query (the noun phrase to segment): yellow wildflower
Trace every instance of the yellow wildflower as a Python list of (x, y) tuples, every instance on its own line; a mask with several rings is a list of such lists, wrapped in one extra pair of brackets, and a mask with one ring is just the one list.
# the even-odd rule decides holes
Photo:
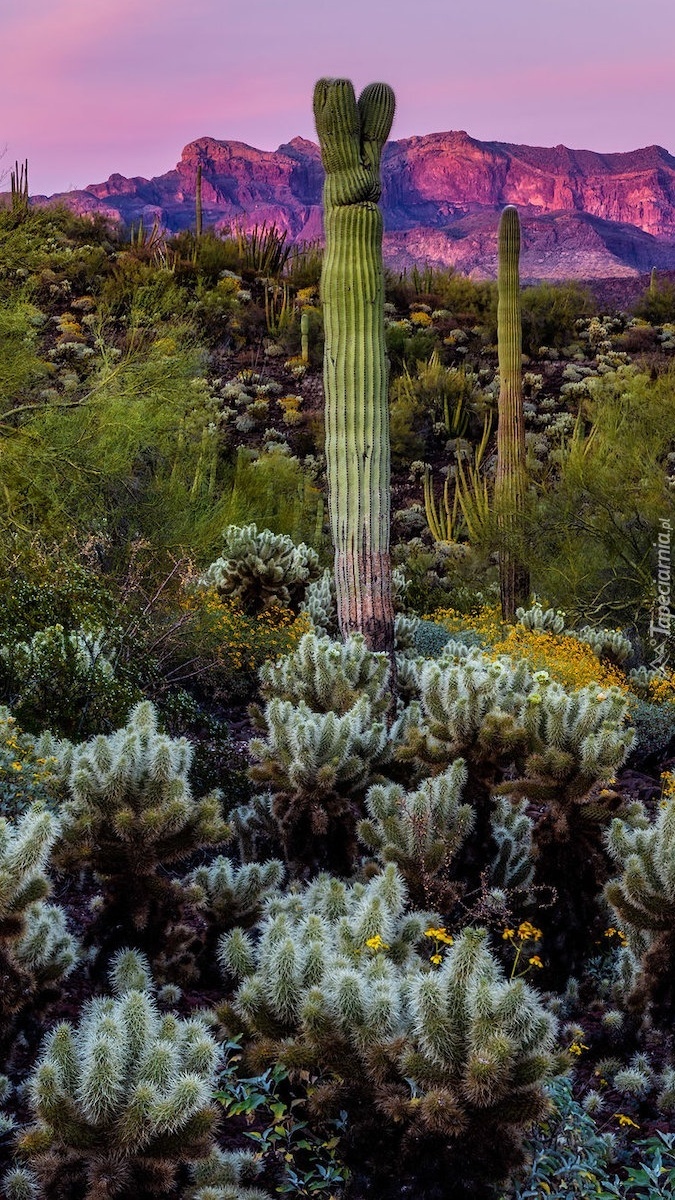
[(376, 952), (390, 948), (388, 944), (384, 942), (380, 934), (378, 934), (368, 939), (367, 939), (365, 944), (371, 949)]
[(625, 1114), (619, 1113), (615, 1113), (614, 1116), (619, 1122), (620, 1126), (630, 1126), (639, 1129), (640, 1127), (637, 1123), (633, 1121), (630, 1117)]

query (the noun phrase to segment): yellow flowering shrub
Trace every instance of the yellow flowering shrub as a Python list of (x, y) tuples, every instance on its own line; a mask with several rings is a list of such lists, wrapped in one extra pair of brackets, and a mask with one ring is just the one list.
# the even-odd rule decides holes
[(675, 703), (675, 671), (671, 670), (662, 678), (655, 679), (650, 683), (648, 688), (649, 700), (653, 703), (661, 704), (666, 703)]
[(410, 314), (410, 320), (413, 325), (420, 327), (427, 327), (432, 325), (432, 319), (425, 311), (415, 311)]
[(311, 629), (311, 621), (307, 613), (296, 614), (278, 603), (255, 615), (246, 614), (237, 598), (220, 599), (214, 591), (206, 591), (185, 597), (182, 606), (194, 616), (192, 632), (198, 643), (203, 663), (204, 682), (211, 686), (216, 694), (246, 693), (250, 690), (252, 674), (267, 660), (274, 660), (292, 652), (297, 646), (302, 636)]
[(53, 803), (57, 794), (58, 782), (54, 772), (56, 759), (37, 755), (33, 737), (23, 732), (6, 707), (0, 707), (0, 816), (14, 819), (34, 802)]
[(484, 642), (483, 652), (490, 659), (508, 655), (515, 660), (526, 658), (534, 670), (546, 670), (553, 679), (570, 691), (595, 683), (606, 687), (617, 686), (626, 692), (628, 685), (624, 673), (617, 667), (600, 662), (589, 645), (579, 641), (574, 637), (535, 630), (529, 630), (520, 625), (508, 626), (502, 620), (499, 606), (486, 606), (476, 615), (461, 614), (452, 609), (439, 610), (423, 618), (443, 625), (453, 636), (468, 632), (478, 634)]
[(616, 667), (600, 662), (589, 646), (572, 637), (534, 630), (528, 630), (516, 624), (504, 637), (485, 651), (491, 659), (507, 654), (515, 659), (526, 658), (535, 670), (547, 670), (550, 676), (571, 692), (594, 683), (607, 687), (617, 686), (627, 691), (625, 675)]

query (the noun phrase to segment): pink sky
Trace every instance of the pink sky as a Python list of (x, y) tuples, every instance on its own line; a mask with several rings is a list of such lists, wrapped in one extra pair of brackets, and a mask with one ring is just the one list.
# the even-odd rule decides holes
[(358, 87), (379, 78), (394, 86), (398, 105), (393, 138), (460, 128), (481, 139), (618, 151), (659, 142), (675, 155), (675, 69), (675, 3), (667, 0), (462, 0), (334, 0), (327, 6), (320, 0), (225, 0), (0, 0), (0, 151), (0, 174), (17, 158), (29, 157), (31, 193), (49, 193), (102, 181), (112, 173), (152, 176), (173, 168), (185, 143), (205, 135), (271, 149), (298, 134), (314, 138), (311, 102), (313, 83), (321, 75), (347, 75)]

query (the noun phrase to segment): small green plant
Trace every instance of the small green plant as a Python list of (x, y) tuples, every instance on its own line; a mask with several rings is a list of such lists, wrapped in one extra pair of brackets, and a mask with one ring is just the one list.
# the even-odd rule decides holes
[(345, 1117), (326, 1122), (327, 1136), (321, 1137), (312, 1130), (306, 1118), (308, 1103), (314, 1090), (321, 1085), (321, 1077), (310, 1076), (299, 1091), (297, 1079), (291, 1080), (289, 1070), (280, 1062), (256, 1076), (245, 1078), (241, 1076), (242, 1065), (241, 1038), (227, 1041), (225, 1048), (225, 1062), (218, 1078), (219, 1089), (214, 1098), (222, 1104), (228, 1117), (244, 1116), (249, 1126), (255, 1123), (263, 1128), (249, 1128), (246, 1133), (269, 1168), (282, 1175), (275, 1189), (276, 1194), (297, 1197), (329, 1196), (344, 1182), (348, 1174), (339, 1159), (339, 1148)]

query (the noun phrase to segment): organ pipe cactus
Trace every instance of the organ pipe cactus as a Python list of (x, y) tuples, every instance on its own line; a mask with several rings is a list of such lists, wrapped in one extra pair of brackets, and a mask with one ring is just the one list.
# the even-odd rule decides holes
[(502, 611), (505, 620), (514, 621), (516, 606), (526, 604), (529, 593), (529, 573), (522, 559), (522, 530), (526, 490), (526, 457), (522, 381), (522, 337), (519, 272), (520, 224), (517, 209), (509, 205), (502, 213), (499, 229), (498, 314), (498, 345), (500, 380), (498, 411), (496, 498), (501, 531), (500, 580)]
[(323, 195), (326, 246), (321, 281), (325, 336), (324, 371), (327, 467), (330, 521), (334, 545), (338, 616), (342, 636), (361, 631), (370, 647), (393, 655), (394, 635), (390, 549), (390, 464), (388, 398), (388, 366), (385, 353), (382, 248), (382, 218), (377, 203), (381, 192), (380, 157), (393, 120), (395, 101), (392, 89), (381, 83), (367, 85), (357, 103), (352, 83), (345, 79), (321, 79), (314, 88), (314, 113), (326, 177)]

